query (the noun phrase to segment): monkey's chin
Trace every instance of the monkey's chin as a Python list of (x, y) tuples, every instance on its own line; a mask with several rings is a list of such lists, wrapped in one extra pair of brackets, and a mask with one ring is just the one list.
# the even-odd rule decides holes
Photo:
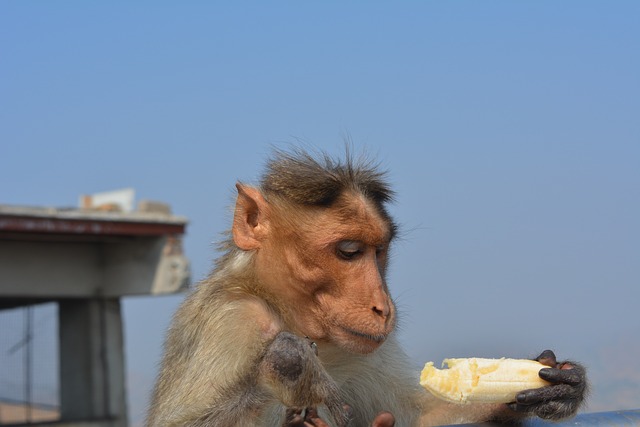
[(345, 327), (339, 327), (344, 334), (339, 338), (344, 338), (338, 340), (340, 347), (350, 352), (360, 354), (368, 354), (374, 351), (382, 345), (387, 338), (387, 334), (369, 334)]

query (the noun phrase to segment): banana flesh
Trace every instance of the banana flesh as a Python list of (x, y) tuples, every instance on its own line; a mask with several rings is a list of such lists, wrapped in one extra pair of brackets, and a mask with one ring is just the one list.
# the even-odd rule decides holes
[(443, 360), (443, 366), (448, 364), (448, 369), (438, 369), (433, 366), (433, 362), (428, 362), (422, 371), (420, 379), (420, 384), (438, 398), (455, 403), (505, 403), (514, 402), (518, 392), (550, 385), (550, 383), (540, 378), (538, 374), (540, 369), (549, 367), (536, 361), (521, 359), (452, 358)]

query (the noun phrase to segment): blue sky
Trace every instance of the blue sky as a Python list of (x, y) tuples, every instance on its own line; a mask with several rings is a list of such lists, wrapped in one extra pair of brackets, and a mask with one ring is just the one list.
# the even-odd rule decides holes
[[(207, 273), (215, 256), (214, 243), (228, 226), (235, 181), (256, 182), (271, 147), (302, 142), (340, 156), (347, 135), (357, 148), (375, 155), (388, 170), (398, 197), (391, 210), (404, 231), (392, 255), (390, 285), (402, 313), (400, 336), (417, 368), (427, 361), (456, 355), (532, 357), (545, 348), (589, 364), (595, 389), (590, 410), (640, 407), (640, 375), (635, 364), (640, 357), (640, 119), (640, 4), (634, 1), (436, 2), (35, 2), (0, 2), (0, 204), (74, 206), (80, 194), (134, 186), (139, 199), (160, 199), (191, 220), (184, 243), (197, 280)], [(132, 419), (139, 420), (155, 371), (165, 327), (182, 296), (130, 299), (124, 301)]]

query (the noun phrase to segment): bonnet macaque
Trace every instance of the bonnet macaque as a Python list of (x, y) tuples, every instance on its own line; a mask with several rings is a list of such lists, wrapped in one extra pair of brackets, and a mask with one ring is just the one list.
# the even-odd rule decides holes
[(547, 350), (537, 359), (551, 367), (539, 373), (553, 385), (533, 390), (523, 390), (512, 404), (456, 405), (439, 401), (419, 386), (417, 370), (411, 367), (395, 336), (396, 310), (386, 279), (389, 250), (398, 229), (385, 206), (394, 197), (382, 171), (369, 161), (354, 159), (349, 153), (343, 161), (324, 155), (314, 156), (302, 150), (275, 151), (258, 187), (237, 183), (237, 196), (231, 232), (213, 272), (195, 288), (176, 313), (165, 344), (165, 352), (147, 420), (148, 427), (191, 426), (381, 426), (420, 426), (492, 420), (514, 420), (533, 415), (549, 419), (562, 419), (575, 414), (586, 393), (585, 369), (573, 362), (557, 362), (553, 353)]

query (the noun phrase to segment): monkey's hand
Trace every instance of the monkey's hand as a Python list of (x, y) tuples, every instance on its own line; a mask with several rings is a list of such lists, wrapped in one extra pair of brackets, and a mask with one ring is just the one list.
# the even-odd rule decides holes
[(577, 363), (569, 361), (557, 362), (555, 354), (551, 350), (547, 350), (534, 359), (550, 368), (540, 369), (539, 376), (543, 379), (549, 381), (552, 385), (536, 389), (525, 390), (517, 394), (515, 403), (508, 404), (510, 408), (517, 412), (534, 415), (544, 419), (557, 420), (574, 416), (585, 399), (588, 392), (588, 384), (585, 367)]
[[(287, 412), (284, 427), (329, 427), (329, 424), (320, 418), (315, 408), (307, 408), (304, 412), (299, 409), (288, 409)], [(371, 427), (394, 427), (395, 423), (395, 418), (390, 412), (383, 411), (376, 416), (371, 425)], [(344, 407), (347, 412), (350, 412), (350, 408), (346, 405)]]
[[(300, 413), (302, 408), (314, 408), (319, 405), (324, 404), (338, 426), (345, 426), (348, 421), (347, 412), (340, 401), (338, 386), (322, 366), (317, 356), (317, 348), (313, 342), (284, 331), (279, 333), (267, 347), (259, 365), (260, 375), (264, 384), (284, 406)], [(304, 424), (294, 424), (285, 420), (285, 425), (306, 425)], [(287, 415), (293, 416), (296, 412)]]

